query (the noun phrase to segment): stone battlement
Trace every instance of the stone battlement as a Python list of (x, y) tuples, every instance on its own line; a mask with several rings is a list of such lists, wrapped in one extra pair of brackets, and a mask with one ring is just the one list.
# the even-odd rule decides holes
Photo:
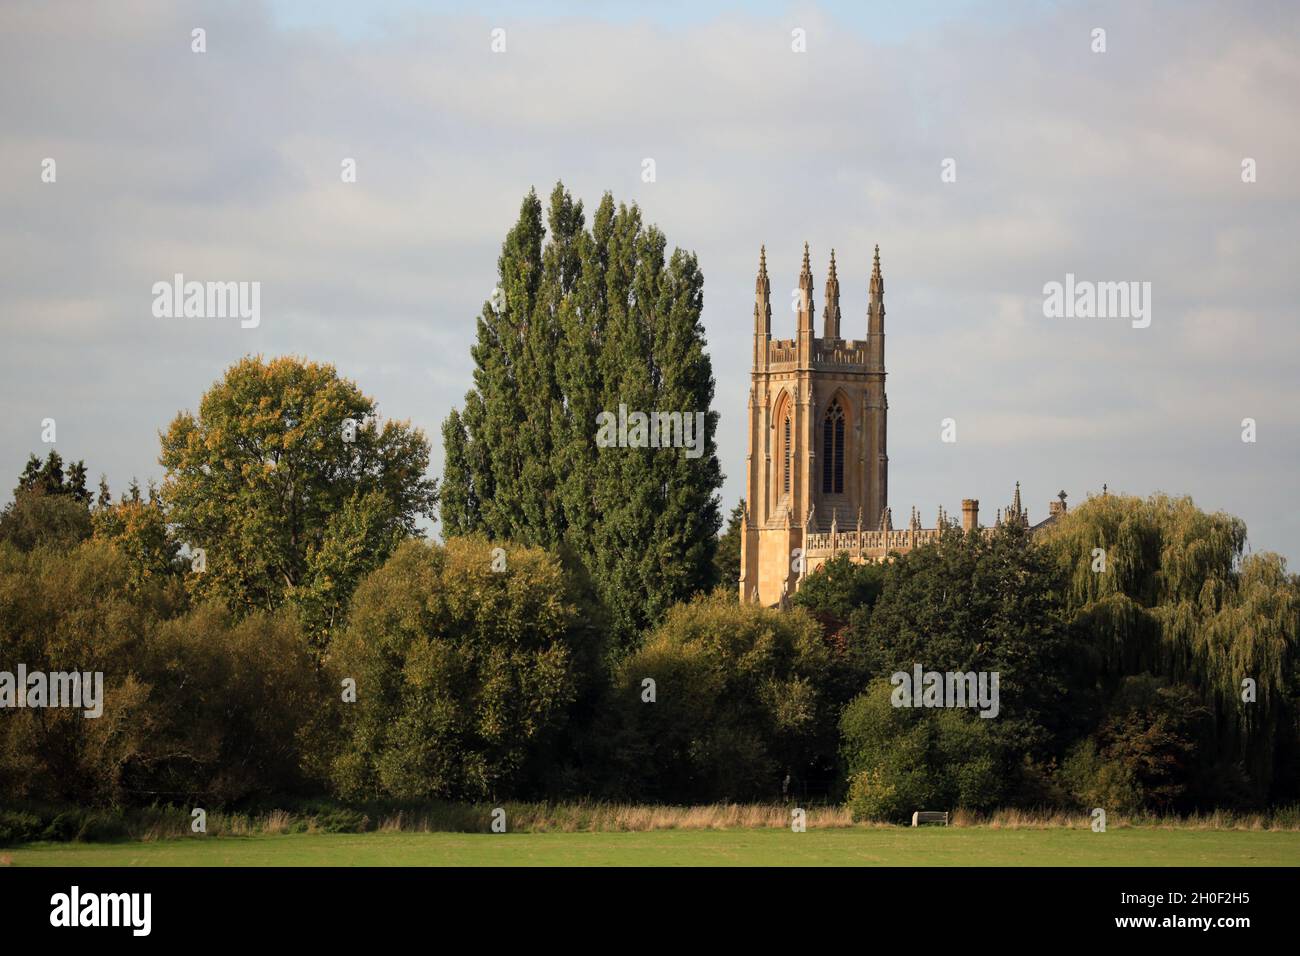
[(937, 541), (944, 529), (919, 529), (819, 532), (809, 533), (804, 536), (804, 553), (807, 558), (829, 558), (843, 552), (868, 560), (882, 560), (891, 552), (905, 553), (917, 547)]

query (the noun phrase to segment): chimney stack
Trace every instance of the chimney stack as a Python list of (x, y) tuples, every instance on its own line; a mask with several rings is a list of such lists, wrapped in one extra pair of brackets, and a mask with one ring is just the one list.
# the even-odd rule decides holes
[(962, 499), (962, 526), (964, 531), (969, 532), (978, 527), (978, 515), (979, 503), (977, 499)]

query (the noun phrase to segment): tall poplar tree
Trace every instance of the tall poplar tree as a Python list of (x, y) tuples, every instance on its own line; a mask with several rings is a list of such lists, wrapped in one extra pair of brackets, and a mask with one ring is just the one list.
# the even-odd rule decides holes
[[(722, 479), (715, 448), (716, 413), (711, 410), (714, 382), (700, 322), (704, 281), (695, 256), (679, 249), (669, 254), (662, 231), (644, 226), (638, 206), (619, 205), (606, 193), (587, 228), (582, 205), (558, 183), (551, 195), (544, 228), (541, 203), (531, 190), (502, 246), (496, 291), (478, 320), (473, 387), (460, 411), (453, 410), (442, 427), (447, 461), (442, 488), (444, 530), (448, 535), (477, 532), (530, 545), (565, 546), (585, 565), (624, 645), (674, 603), (708, 587), (720, 518), (716, 493)], [(705, 415), (700, 454), (688, 456), (683, 448), (597, 447), (598, 413), (619, 414), (620, 404), (630, 412), (679, 412), (693, 423), (696, 411)]]

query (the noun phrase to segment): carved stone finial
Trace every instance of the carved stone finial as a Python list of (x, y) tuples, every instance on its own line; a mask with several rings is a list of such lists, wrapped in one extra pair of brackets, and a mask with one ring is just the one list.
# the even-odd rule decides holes
[(834, 252), (832, 248), (829, 270), (826, 282), (825, 305), (823, 313), (824, 323), (824, 337), (828, 339), (838, 339), (840, 335), (840, 328), (841, 316), (839, 302), (840, 292)]
[(755, 302), (755, 332), (762, 334), (770, 334), (771, 307), (770, 302), (770, 284), (767, 272), (765, 253), (765, 245), (760, 248), (760, 259), (755, 288), (756, 297)]

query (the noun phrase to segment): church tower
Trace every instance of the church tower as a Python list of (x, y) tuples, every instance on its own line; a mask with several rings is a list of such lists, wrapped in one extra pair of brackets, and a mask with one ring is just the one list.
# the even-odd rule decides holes
[(771, 338), (771, 308), (765, 249), (761, 249), (754, 308), (754, 343), (750, 391), (745, 520), (742, 525), (740, 599), (769, 606), (783, 603), (794, 593), (808, 567), (803, 557), (812, 542), (850, 530), (881, 529), (888, 521), (883, 281), (877, 245), (868, 290), (866, 339), (841, 339), (840, 287), (833, 249), (826, 284), (821, 337), (815, 336), (813, 278), (806, 242), (799, 279), (794, 339)]

